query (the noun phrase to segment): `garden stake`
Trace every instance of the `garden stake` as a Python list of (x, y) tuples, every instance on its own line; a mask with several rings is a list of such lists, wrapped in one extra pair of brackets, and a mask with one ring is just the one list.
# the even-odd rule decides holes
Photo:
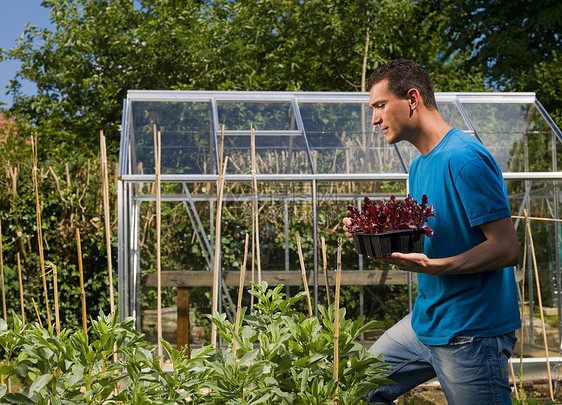
[[(108, 266), (108, 278), (110, 298), (110, 311), (112, 315), (115, 311), (112, 267), (111, 238), (109, 204), (109, 187), (108, 170), (106, 146), (106, 140), (103, 131), (100, 131), (100, 144), (101, 158), (102, 180), (103, 195), (104, 215), (104, 221), (106, 241), (106, 251)], [(116, 363), (118, 359), (117, 348), (116, 343), (114, 346), (114, 353), (113, 358)]]
[(516, 376), (514, 370), (514, 369), (511, 358), (510, 357), (509, 362), (510, 370), (513, 381), (514, 389), (517, 401), (518, 400), (520, 400), (520, 398), (517, 385), (516, 382)]
[[(247, 262), (249, 235), (250, 234), (246, 233), (245, 240), (245, 246), (243, 262), (241, 272), (240, 274), (239, 289), (237, 305), (236, 321), (235, 326), (235, 334), (238, 334), (239, 330), (240, 323), (241, 311), (242, 299), (245, 281), (245, 275)], [(236, 357), (236, 338), (233, 341), (233, 352)]]
[[(547, 365), (547, 369), (549, 386), (550, 396), (552, 401), (554, 401), (554, 396), (551, 375), (550, 365), (548, 351), (548, 345), (546, 332), (545, 327), (544, 315), (543, 310), (539, 276), (534, 246), (530, 224), (528, 217), (526, 221), (526, 226), (529, 237), (529, 241), (531, 246), (531, 252), (533, 263), (535, 279), (536, 279), (537, 293), (539, 304), (540, 314), (542, 326), (543, 335), (543, 339), (545, 347), (545, 356)], [(527, 217), (527, 211), (525, 208), (524, 212)]]
[(103, 131), (100, 131), (101, 166), (102, 174), (103, 199), (104, 211), (104, 218), (106, 242), (106, 250), (107, 254), (110, 300), (110, 310), (113, 315), (115, 310), (114, 305), (114, 298), (113, 281), (112, 270), (111, 247), (111, 237), (109, 205), (108, 167), (107, 163), (106, 140)]
[(39, 199), (39, 195), (37, 173), (38, 169), (37, 166), (38, 162), (37, 155), (37, 135), (31, 137), (31, 142), (33, 162), (33, 181), (35, 190), (36, 204), (36, 216), (37, 226), (38, 242), (40, 261), (41, 270), (45, 300), (48, 327), (51, 327), (50, 311), (49, 309), (48, 294), (45, 270), (44, 252), (41, 219), (41, 211)]
[(86, 296), (84, 286), (84, 276), (83, 271), (82, 256), (80, 236), (80, 232), (79, 228), (76, 228), (77, 247), (78, 261), (79, 266), (80, 286), (81, 294), (82, 324), (84, 333), (87, 334), (87, 322), (86, 301)]
[[(522, 298), (521, 309), (520, 314), (521, 312), (522, 325), (525, 326), (525, 304), (524, 300), (525, 294), (525, 286), (526, 266), (527, 262), (528, 242), (528, 235), (525, 231), (525, 246), (523, 258), (522, 277), (522, 292), (521, 294)], [(521, 342), (520, 347), (521, 348), (520, 353), (520, 375), (523, 375), (523, 342)]]
[(255, 131), (253, 125), (251, 125), (251, 169), (252, 177), (253, 199), (253, 217), (254, 219), (253, 224), (255, 235), (255, 250), (257, 266), (257, 272), (258, 284), (261, 284), (261, 265), (260, 250), (259, 227), (258, 193), (257, 186), (257, 180), (256, 176), (257, 172), (256, 160), (255, 143)]
[(225, 124), (223, 124), (221, 128), (221, 135), (219, 147), (219, 168), (222, 168), (223, 163), (224, 151), (224, 140), (225, 128)]
[(311, 299), (307, 281), (307, 278), (304, 263), (300, 238), (299, 234), (297, 232), (296, 237), (300, 264), (301, 266), (301, 270), (304, 287), (305, 290), (307, 295), (307, 300), (309, 317), (313, 316), (312, 310)]
[[(217, 188), (217, 205), (215, 227), (215, 241), (214, 252), (213, 279), (212, 302), (212, 314), (213, 318), (218, 310), (219, 290), (220, 276), (219, 278), (220, 255), (220, 233), (222, 213), (222, 197), (223, 193), (226, 170), (228, 162), (228, 156), (226, 156), (223, 165), (219, 178)], [(211, 343), (216, 349), (217, 345), (217, 332), (216, 325), (212, 322), (211, 329)]]
[[(341, 253), (342, 239), (340, 236), (338, 239), (337, 266), (336, 285), (335, 297), (334, 317), (334, 366), (333, 377), (336, 382), (336, 389), (335, 393), (337, 394), (337, 384), (339, 376), (339, 315), (340, 297), (341, 275)], [(339, 403), (336, 399), (335, 404)]]
[(60, 335), (60, 320), (59, 313), (58, 290), (58, 283), (57, 266), (53, 264), (50, 264), (50, 266), (53, 270), (53, 277), (54, 295), (55, 317), (55, 327), (57, 335), (57, 336)]
[(2, 236), (1, 220), (0, 218), (0, 272), (1, 286), (2, 300), (3, 318), (6, 322), (7, 320), (7, 310), (6, 306), (5, 287), (4, 279), (3, 258)]
[(327, 272), (327, 257), (325, 241), (325, 237), (321, 236), (321, 244), (323, 260), (323, 270), (325, 278), (326, 287), (326, 291), (328, 307), (331, 305), (330, 300), (330, 289), (328, 277)]
[(25, 315), (24, 304), (23, 289), (22, 276), (20, 260), (20, 256), (19, 252), (16, 254), (18, 270), (18, 274), (20, 293), (20, 302), (22, 321), (22, 325), (25, 325)]
[[(161, 159), (161, 133), (156, 128), (156, 124), (153, 125), (154, 141), (155, 163), (155, 178), (156, 200), (156, 227), (157, 249), (157, 332), (157, 356), (163, 356), (163, 350), (161, 341), (162, 337), (162, 313), (161, 290), (161, 186), (160, 181)], [(162, 365), (162, 357), (160, 361)]]
[(43, 328), (43, 326), (36, 303), (33, 297), (32, 296), (32, 301), (35, 311), (37, 318), (41, 328)]

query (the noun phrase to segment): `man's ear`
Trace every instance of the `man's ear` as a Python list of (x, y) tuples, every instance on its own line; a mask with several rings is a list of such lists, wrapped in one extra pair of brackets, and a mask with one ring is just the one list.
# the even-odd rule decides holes
[(411, 111), (415, 110), (422, 101), (420, 92), (417, 89), (413, 88), (408, 91), (406, 98), (409, 102), (410, 107)]

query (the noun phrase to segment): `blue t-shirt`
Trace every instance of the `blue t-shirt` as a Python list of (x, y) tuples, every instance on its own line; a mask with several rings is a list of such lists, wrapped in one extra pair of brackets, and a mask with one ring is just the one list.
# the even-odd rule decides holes
[[(485, 236), (478, 225), (511, 216), (506, 189), (501, 170), (492, 156), (477, 139), (453, 127), (436, 147), (425, 156), (419, 155), (411, 164), (409, 181), (411, 196), (420, 202), (423, 194), (427, 195), (429, 203), (434, 205), (435, 217), (430, 217), (428, 223), (435, 235), (425, 240), (425, 254), (430, 258), (450, 257), (466, 251), (485, 240)], [(490, 271), (459, 275), (434, 275), (418, 274), (418, 295), (413, 309), (412, 326), (420, 341), (429, 345), (446, 345), (454, 336), (490, 337), (512, 332), (521, 326), (513, 267)]]

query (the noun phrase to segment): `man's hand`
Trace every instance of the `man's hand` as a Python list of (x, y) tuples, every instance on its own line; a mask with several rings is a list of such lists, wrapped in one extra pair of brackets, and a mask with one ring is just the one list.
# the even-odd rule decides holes
[(342, 220), (343, 225), (344, 224), (343, 228), (345, 232), (346, 237), (349, 238), (350, 242), (353, 243), (353, 234), (349, 232), (347, 226), (351, 225), (352, 223), (351, 219), (346, 217)]
[(393, 252), (390, 257), (376, 257), (375, 260), (394, 265), (398, 267), (399, 269), (418, 273), (435, 274), (439, 274), (440, 263), (439, 259), (429, 259), (424, 253), (405, 253)]

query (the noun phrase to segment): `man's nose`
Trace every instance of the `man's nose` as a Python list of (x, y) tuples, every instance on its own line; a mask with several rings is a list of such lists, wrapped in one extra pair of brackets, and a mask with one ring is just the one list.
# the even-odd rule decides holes
[(381, 119), (379, 114), (377, 114), (376, 110), (373, 110), (372, 121), (372, 125), (375, 126), (380, 124), (381, 123)]

